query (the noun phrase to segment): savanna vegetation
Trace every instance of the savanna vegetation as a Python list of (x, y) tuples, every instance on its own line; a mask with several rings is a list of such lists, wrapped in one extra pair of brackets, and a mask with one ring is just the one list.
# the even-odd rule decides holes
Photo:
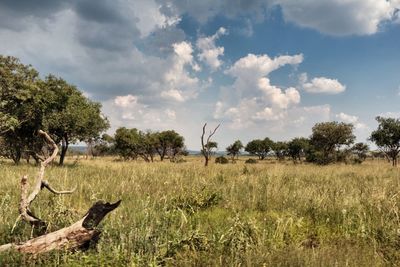
[[(173, 130), (145, 131), (135, 128), (119, 127), (113, 135), (103, 133), (109, 128), (109, 122), (101, 113), (101, 105), (89, 99), (77, 88), (61, 78), (50, 75), (42, 79), (36, 70), (19, 62), (16, 58), (0, 56), (0, 193), (0, 266), (64, 265), (69, 266), (395, 266), (400, 264), (399, 206), (400, 174), (396, 167), (400, 146), (400, 119), (377, 117), (378, 128), (371, 133), (370, 139), (378, 149), (372, 152), (366, 143), (356, 143), (352, 124), (340, 122), (319, 122), (312, 128), (311, 136), (294, 138), (288, 141), (273, 140), (260, 133), (260, 137), (244, 144), (238, 139), (226, 148), (226, 156), (214, 155), (219, 145), (212, 139), (217, 135), (220, 125), (207, 130), (207, 124), (199, 125), (199, 151), (197, 156), (188, 154), (183, 136)], [(10, 243), (16, 244), (63, 229), (91, 214), (88, 210), (98, 200), (114, 201), (122, 200), (122, 204), (106, 217), (95, 230), (101, 232), (100, 238), (95, 238), (83, 248), (71, 245), (44, 253), (22, 253), (1, 245)], [(70, 144), (85, 141), (89, 157), (68, 155)], [(27, 197), (26, 181), (36, 190), (33, 199)], [(53, 188), (77, 188), (64, 194), (58, 194)], [(49, 164), (56, 156), (59, 164)], [(41, 225), (40, 230), (35, 226), (38, 219)], [(34, 183), (34, 176), (39, 177), (39, 183)]]
[[(398, 223), (400, 179), (399, 172), (384, 160), (369, 160), (361, 165), (338, 165), (322, 166), (279, 161), (272, 159), (260, 161), (256, 164), (244, 164), (245, 158), (239, 157), (235, 164), (211, 164), (205, 169), (201, 157), (189, 157), (185, 163), (156, 162), (150, 165), (144, 161), (115, 161), (115, 158), (106, 157), (92, 160), (82, 160), (74, 164), (72, 159), (68, 159), (65, 167), (49, 167), (46, 175), (55, 188), (72, 188), (77, 185), (77, 190), (71, 195), (55, 196), (45, 191), (40, 195), (33, 207), (36, 214), (50, 223), (48, 231), (56, 230), (68, 225), (80, 218), (96, 199), (113, 200), (122, 199), (122, 205), (107, 217), (101, 225), (102, 234), (97, 246), (86, 251), (57, 251), (35, 256), (10, 252), (1, 254), (0, 265), (5, 265), (124, 266), (172, 265), (185, 266), (346, 266), (376, 266), (395, 265), (400, 261)], [(31, 235), (31, 226), (20, 221), (14, 225), (18, 216), (19, 188), (20, 177), (26, 173), (32, 178), (38, 169), (32, 165), (15, 165), (3, 161), (0, 167), (3, 179), (0, 184), (0, 243), (26, 241)]]

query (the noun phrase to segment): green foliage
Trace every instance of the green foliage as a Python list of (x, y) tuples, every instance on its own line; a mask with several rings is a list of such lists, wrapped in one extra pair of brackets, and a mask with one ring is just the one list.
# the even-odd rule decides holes
[(183, 155), (185, 152), (184, 138), (174, 131), (172, 130), (160, 132), (149, 132), (151, 131), (144, 132), (140, 131), (135, 128), (129, 129), (122, 127), (117, 129), (113, 141), (115, 144), (115, 149), (116, 153), (126, 160), (133, 159), (140, 157), (147, 162), (154, 160), (154, 156), (157, 152), (160, 156), (161, 162), (167, 155), (171, 161), (176, 161), (178, 155)]
[(350, 146), (354, 142), (355, 138), (353, 131), (354, 126), (350, 124), (335, 122), (325, 122), (321, 123), (317, 123), (312, 129), (312, 134), (310, 140), (311, 145), (306, 153), (308, 153), (307, 158), (308, 160), (316, 163), (325, 165), (334, 162), (338, 160), (342, 160), (343, 153), (339, 153), (341, 148), (344, 146)]
[(378, 129), (372, 132), (370, 139), (371, 141), (375, 142), (378, 147), (383, 150), (383, 151), (392, 161), (392, 165), (395, 166), (397, 165), (397, 160), (400, 150), (400, 119), (389, 118), (377, 117), (376, 119), (379, 124)]
[(236, 157), (237, 158), (240, 154), (240, 152), (244, 147), (241, 141), (240, 140), (236, 140), (233, 144), (230, 145), (226, 148), (227, 154), (231, 156), (232, 163), (233, 162), (234, 162)]
[(247, 164), (255, 164), (259, 162), (255, 159), (251, 158), (248, 159), (244, 162)]
[(273, 144), (272, 148), (278, 160), (284, 160), (285, 156), (289, 153), (287, 151), (288, 149), (288, 144), (286, 142), (282, 142), (280, 141)]
[(60, 78), (50, 75), (44, 80), (39, 79), (38, 72), (28, 65), (23, 65), (17, 58), (0, 56), (0, 135), (4, 141), (0, 151), (2, 155), (13, 159), (17, 164), (24, 153), (35, 157), (42, 151), (43, 141), (35, 135), (38, 129), (42, 129), (47, 131), (54, 139), (57, 144), (62, 143), (60, 162), (62, 165), (69, 144), (78, 141), (88, 141), (99, 138), (100, 133), (109, 127), (108, 120), (101, 115), (101, 105), (88, 99), (74, 86)]
[(364, 161), (366, 160), (368, 151), (369, 151), (369, 148), (367, 144), (360, 142), (355, 144), (354, 144), (352, 148), (351, 149), (352, 153), (357, 157), (353, 159), (354, 163), (360, 164)]
[(305, 156), (307, 150), (309, 149), (310, 143), (309, 139), (300, 137), (302, 138), (295, 138), (288, 142), (287, 147), (287, 152), (289, 156), (294, 160), (292, 161), (301, 161), (301, 158)]
[(263, 140), (258, 139), (250, 141), (247, 145), (246, 144), (245, 151), (246, 151), (252, 155), (254, 155), (258, 156), (260, 160), (266, 159), (265, 158), (272, 149), (274, 142), (270, 139), (267, 137)]
[(163, 131), (156, 134), (155, 138), (156, 142), (156, 150), (160, 157), (160, 160), (163, 161), (166, 156), (168, 156), (172, 159), (174, 158), (181, 153), (185, 152), (184, 137), (180, 135), (176, 132), (173, 130), (166, 130), (168, 131)]
[(220, 164), (228, 164), (229, 162), (229, 160), (223, 156), (220, 156), (215, 158), (215, 163)]

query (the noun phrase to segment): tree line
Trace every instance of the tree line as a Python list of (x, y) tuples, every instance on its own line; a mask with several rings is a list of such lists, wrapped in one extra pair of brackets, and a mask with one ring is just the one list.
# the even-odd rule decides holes
[(169, 130), (157, 132), (147, 131), (142, 131), (135, 128), (128, 128), (122, 127), (117, 129), (114, 136), (104, 134), (100, 140), (99, 138), (94, 146), (95, 155), (117, 155), (126, 160), (135, 160), (140, 158), (147, 162), (153, 162), (156, 155), (159, 156), (160, 161), (163, 161), (166, 157), (172, 161), (178, 160), (180, 156), (188, 155), (184, 142), (184, 137), (173, 130)]
[[(103, 133), (109, 128), (109, 123), (106, 117), (101, 114), (101, 104), (88, 99), (76, 86), (70, 84), (63, 79), (50, 74), (44, 78), (40, 78), (38, 71), (30, 65), (24, 65), (16, 57), (4, 56), (0, 55), (0, 156), (11, 159), (18, 164), (23, 156), (28, 159), (32, 158), (37, 162), (48, 156), (51, 152), (41, 138), (37, 138), (37, 130), (45, 130), (61, 149), (60, 154), (59, 165), (63, 164), (69, 145), (79, 141), (88, 143), (88, 149), (93, 153), (118, 155), (125, 160), (141, 158), (150, 163), (157, 154), (162, 162), (166, 157), (175, 162), (179, 156), (187, 154), (183, 136), (172, 130), (157, 132), (139, 130), (135, 128), (129, 129), (124, 127), (118, 128), (113, 137)], [(279, 141), (275, 142), (268, 138), (251, 140), (245, 147), (239, 139), (225, 149), (233, 162), (237, 159), (243, 149), (250, 154), (256, 156), (261, 160), (273, 154), (279, 161), (288, 157), (297, 162), (304, 160), (319, 164), (325, 164), (351, 161), (360, 163), (366, 159), (369, 148), (365, 143), (355, 143), (354, 126), (343, 122), (322, 122), (315, 125), (309, 138), (299, 137), (286, 142)], [(400, 152), (400, 119), (377, 117), (378, 128), (371, 133), (369, 140), (376, 144), (380, 153), (392, 162), (393, 166), (397, 166), (397, 159)], [(206, 123), (201, 136), (201, 153), (204, 157), (206, 167), (211, 156), (219, 145), (211, 139), (218, 129), (219, 125), (207, 136), (205, 133)]]
[[(355, 143), (354, 126), (348, 123), (338, 122), (323, 122), (315, 124), (312, 130), (312, 135), (308, 138), (300, 137), (294, 138), (286, 143), (281, 141), (275, 142), (267, 137), (263, 139), (256, 139), (249, 142), (244, 146), (240, 140), (235, 141), (234, 143), (226, 148), (227, 154), (231, 156), (231, 160), (234, 161), (243, 149), (251, 155), (257, 156), (259, 160), (264, 160), (267, 156), (271, 155), (275, 156), (278, 160), (282, 160), (287, 157), (291, 158), (294, 162), (305, 161), (323, 165), (338, 162), (346, 162), (361, 163), (366, 159), (369, 152), (369, 146), (363, 142)], [(369, 140), (375, 143), (379, 150), (371, 153), (378, 156), (383, 156), (395, 166), (397, 165), (398, 156), (400, 152), (400, 119), (377, 117), (378, 128), (371, 133)]]

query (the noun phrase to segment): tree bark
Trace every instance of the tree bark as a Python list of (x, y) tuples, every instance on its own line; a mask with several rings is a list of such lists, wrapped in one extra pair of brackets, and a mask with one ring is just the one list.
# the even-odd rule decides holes
[(37, 254), (44, 253), (53, 250), (59, 250), (83, 248), (85, 246), (92, 240), (96, 241), (100, 235), (100, 231), (96, 229), (96, 227), (106, 215), (120, 205), (121, 200), (120, 200), (112, 204), (99, 201), (93, 205), (82, 219), (69, 226), (53, 232), (32, 239), (20, 244), (12, 243), (0, 246), (0, 252), (14, 250), (22, 253)]
[(62, 143), (60, 157), (59, 164), (61, 167), (64, 163), (64, 160), (68, 149), (69, 143), (68, 137), (66, 136), (64, 136), (62, 140)]
[[(95, 228), (108, 213), (118, 207), (121, 201), (112, 204), (99, 201), (92, 206), (83, 218), (70, 226), (51, 233), (46, 234), (32, 239), (20, 244), (12, 243), (0, 246), (0, 252), (11, 250), (18, 251), (22, 253), (26, 253), (37, 254), (55, 250), (71, 249), (80, 248), (92, 240), (97, 241), (100, 232)], [(47, 133), (39, 130), (38, 133), (43, 136), (46, 140), (53, 148), (53, 152), (51, 156), (42, 162), (40, 168), (33, 191), (28, 196), (28, 180), (26, 175), (21, 178), (21, 196), (19, 208), (20, 218), (25, 221), (30, 223), (37, 230), (42, 231), (46, 230), (47, 224), (32, 213), (29, 208), (32, 203), (43, 188), (47, 189), (54, 194), (71, 194), (75, 189), (68, 191), (58, 191), (52, 188), (48, 182), (43, 180), (45, 168), (50, 162), (54, 160), (58, 152), (58, 148), (56, 144)]]

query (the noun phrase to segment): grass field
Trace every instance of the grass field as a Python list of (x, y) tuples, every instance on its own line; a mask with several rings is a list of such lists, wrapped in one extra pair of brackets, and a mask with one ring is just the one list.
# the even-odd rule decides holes
[[(269, 160), (253, 164), (244, 164), (244, 158), (235, 164), (202, 166), (201, 158), (192, 157), (185, 163), (157, 162), (153, 163), (135, 162), (121, 162), (108, 158), (79, 161), (76, 165), (69, 161), (66, 167), (49, 167), (46, 171), (46, 177), (55, 187), (64, 189), (79, 186), (73, 195), (55, 196), (43, 190), (34, 204), (35, 214), (50, 223), (49, 232), (66, 226), (82, 217), (89, 207), (97, 200), (114, 201), (122, 198), (122, 205), (107, 216), (101, 225), (102, 235), (97, 247), (84, 252), (54, 252), (38, 256), (20, 255), (16, 253), (0, 254), (0, 265), (101, 266), (332, 266), (373, 266), (400, 265), (400, 171), (384, 161), (368, 161), (361, 165), (345, 165), (317, 166), (305, 164), (279, 163)], [(0, 244), (28, 240), (31, 234), (31, 227), (22, 221), (13, 226), (18, 216), (19, 188), (20, 176), (28, 173), (32, 185), (38, 167), (26, 165), (16, 166), (3, 161), (0, 165)]]

